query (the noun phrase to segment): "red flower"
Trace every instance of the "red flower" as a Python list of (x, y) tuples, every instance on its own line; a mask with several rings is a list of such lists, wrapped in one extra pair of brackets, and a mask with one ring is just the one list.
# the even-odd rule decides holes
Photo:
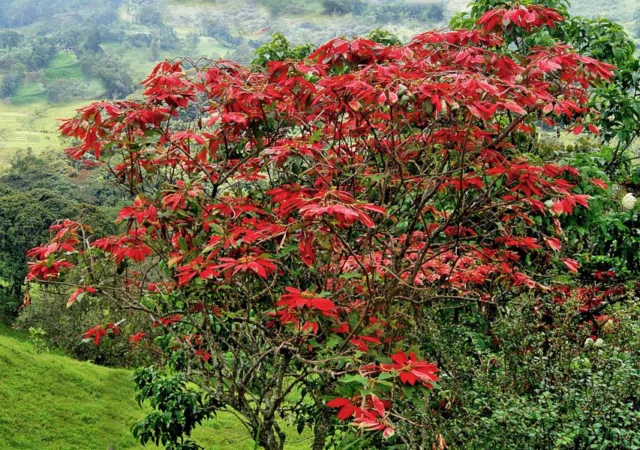
[(120, 333), (120, 329), (118, 325), (111, 323), (105, 327), (101, 325), (97, 325), (85, 332), (82, 336), (86, 339), (90, 339), (93, 338), (93, 342), (96, 347), (100, 344), (102, 338), (107, 335), (109, 330), (112, 334), (118, 335)]
[(602, 180), (598, 179), (591, 179), (590, 182), (594, 185), (602, 189), (606, 190), (608, 187), (606, 183)]
[(122, 209), (117, 216), (116, 223), (125, 219), (134, 219), (138, 225), (141, 225), (145, 220), (152, 223), (157, 222), (157, 209), (152, 205), (147, 207), (145, 201), (140, 196), (136, 196), (133, 206), (129, 206)]
[(198, 196), (202, 192), (202, 188), (198, 186), (193, 187), (188, 189), (183, 181), (176, 181), (177, 191), (171, 194), (165, 196), (162, 201), (162, 205), (169, 208), (171, 211), (175, 211), (178, 209), (184, 209), (186, 206), (185, 198), (189, 197), (193, 198)]
[(29, 271), (27, 277), (28, 282), (35, 279), (42, 280), (49, 280), (57, 278), (62, 268), (68, 268), (73, 267), (71, 263), (61, 260), (50, 263), (46, 260), (33, 263), (29, 263)]
[(183, 193), (178, 192), (176, 193), (170, 194), (164, 197), (162, 201), (162, 205), (166, 207), (173, 211), (177, 210), (178, 208), (183, 209), (185, 208), (185, 197)]
[(331, 331), (335, 333), (340, 334), (348, 333), (350, 329), (348, 323), (345, 323), (343, 322), (337, 327), (331, 329)]
[(350, 340), (351, 343), (357, 347), (360, 351), (367, 352), (368, 348), (367, 342), (375, 344), (381, 344), (381, 341), (377, 338), (369, 336), (358, 336)]
[(282, 310), (278, 310), (280, 311), (270, 312), (266, 314), (277, 319), (269, 321), (266, 325), (267, 328), (272, 328), (278, 321), (281, 325), (292, 324), (298, 324), (296, 317), (288, 311)]
[(199, 349), (194, 352), (195, 355), (199, 357), (204, 361), (208, 363), (211, 358), (211, 354), (210, 353), (205, 351), (206, 350)]
[(336, 398), (326, 403), (326, 405), (331, 408), (339, 408), (337, 415), (339, 419), (344, 421), (351, 417), (355, 416), (357, 417), (361, 416), (364, 411), (373, 407), (374, 396), (376, 401), (380, 401), (384, 408), (391, 408), (391, 403), (386, 400), (379, 400), (374, 394), (370, 398), (359, 396), (360, 395), (349, 398)]
[(211, 256), (205, 260), (202, 255), (187, 264), (179, 267), (177, 271), (179, 275), (178, 280), (178, 286), (180, 287), (184, 285), (197, 275), (202, 279), (207, 279), (218, 276), (219, 274), (212, 263), (208, 263), (211, 257)]
[(125, 238), (120, 240), (116, 244), (116, 248), (114, 248), (113, 253), (116, 259), (116, 263), (120, 264), (124, 258), (128, 258), (136, 262), (143, 262), (146, 258), (154, 253), (151, 248), (145, 244), (140, 239), (134, 238)]
[(67, 303), (67, 307), (69, 307), (77, 301), (80, 296), (86, 292), (91, 293), (95, 293), (96, 289), (92, 287), (87, 287), (83, 288), (81, 287), (76, 290), (69, 298)]
[(134, 344), (138, 344), (143, 338), (147, 336), (147, 333), (145, 332), (139, 332), (133, 335), (132, 335), (128, 338), (129, 342), (133, 343)]
[(536, 239), (532, 237), (501, 236), (495, 239), (495, 242), (502, 243), (506, 246), (511, 247), (515, 247), (530, 250), (538, 249), (541, 248)]
[(27, 254), (28, 257), (43, 259), (46, 259), (49, 255), (54, 254), (60, 251), (65, 252), (73, 252), (74, 250), (73, 244), (77, 244), (77, 240), (71, 239), (66, 241), (58, 243), (58, 242), (48, 244), (40, 247), (36, 247), (30, 250)]
[(93, 247), (98, 248), (108, 253), (112, 253), (115, 257), (116, 263), (120, 264), (125, 257), (131, 259), (135, 262), (141, 262), (153, 254), (152, 250), (142, 239), (146, 233), (145, 229), (132, 230), (129, 234), (118, 239), (112, 236), (99, 239), (92, 244)]
[(390, 438), (394, 433), (394, 429), (386, 417), (387, 416), (383, 402), (376, 395), (371, 395), (374, 408), (374, 410), (369, 410), (363, 409), (359, 415), (355, 418), (354, 423), (357, 426), (362, 429), (370, 431), (382, 431), (385, 439)]
[(475, 24), (482, 25), (484, 30), (491, 31), (497, 26), (506, 28), (507, 24), (523, 28), (528, 31), (533, 28), (545, 25), (554, 28), (556, 23), (564, 20), (563, 16), (553, 9), (537, 5), (532, 5), (527, 7), (521, 6), (511, 9), (499, 8), (488, 10)]
[(157, 321), (153, 323), (154, 328), (155, 327), (160, 326), (160, 325), (167, 326), (180, 322), (182, 318), (180, 314), (176, 314), (174, 315), (157, 319)]
[(331, 408), (340, 408), (337, 414), (338, 418), (343, 421), (349, 418), (362, 411), (361, 405), (362, 401), (362, 397), (357, 396), (349, 399), (347, 398), (337, 398), (330, 401), (325, 405)]
[(545, 242), (548, 247), (555, 251), (560, 251), (562, 247), (560, 240), (556, 238), (544, 238)]
[(307, 291), (303, 291), (290, 287), (285, 288), (288, 293), (281, 296), (277, 306), (285, 306), (289, 309), (300, 308), (306, 308), (319, 310), (324, 316), (335, 316), (335, 305), (333, 301), (316, 295), (315, 293)]
[(408, 356), (402, 350), (392, 355), (391, 358), (395, 364), (381, 364), (382, 370), (387, 372), (392, 371), (398, 372), (402, 383), (414, 385), (419, 380), (426, 388), (433, 388), (432, 383), (438, 381), (439, 378), (435, 375), (439, 370), (435, 365), (424, 361), (418, 361), (415, 353), (411, 352)]
[(101, 325), (97, 325), (87, 331), (83, 335), (85, 339), (89, 339), (93, 338), (94, 345), (97, 346), (100, 344), (101, 340), (107, 333), (106, 329)]
[(576, 206), (579, 205), (589, 208), (588, 200), (593, 198), (587, 195), (576, 194), (568, 195), (563, 199), (558, 200), (554, 203), (552, 207), (552, 211), (558, 214), (571, 214)]
[(347, 205), (338, 203), (332, 203), (325, 200), (320, 203), (310, 202), (300, 208), (299, 211), (302, 217), (311, 220), (320, 217), (324, 215), (328, 215), (336, 218), (341, 225), (350, 225), (357, 221), (362, 223), (369, 228), (374, 228), (375, 224), (369, 215), (364, 211), (367, 210), (379, 213), (383, 213), (387, 212), (384, 208), (369, 204), (362, 205), (354, 204)]
[(296, 323), (296, 330), (302, 333), (303, 334), (317, 334), (319, 329), (319, 326), (317, 322), (306, 322), (303, 324)]
[(262, 278), (266, 278), (275, 271), (276, 267), (273, 259), (264, 258), (260, 256), (246, 256), (238, 259), (230, 258), (219, 258), (223, 263), (214, 267), (229, 271), (232, 269), (232, 276), (239, 272), (253, 271)]
[(571, 272), (576, 273), (578, 272), (579, 264), (576, 260), (570, 258), (566, 258), (562, 260), (564, 264)]
[(315, 263), (316, 257), (315, 252), (313, 248), (314, 236), (309, 234), (310, 235), (306, 235), (302, 234), (299, 240), (299, 253), (302, 260), (307, 266), (311, 266)]

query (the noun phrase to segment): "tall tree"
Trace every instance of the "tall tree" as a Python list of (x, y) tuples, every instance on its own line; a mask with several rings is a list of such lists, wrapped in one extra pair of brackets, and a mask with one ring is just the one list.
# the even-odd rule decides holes
[[(143, 444), (152, 441), (177, 449), (196, 448), (187, 438), (200, 421), (224, 409), (233, 409), (259, 444), (269, 449), (283, 449), (286, 437), (277, 418), (288, 416), (301, 428), (314, 428), (314, 449), (320, 449), (350, 423), (371, 433), (371, 447), (381, 446), (384, 440), (410, 448), (430, 448), (436, 437), (427, 433), (421, 406), (429, 403), (441, 370), (448, 377), (452, 368), (432, 363), (438, 356), (421, 347), (425, 313), (439, 300), (486, 308), (488, 316), (523, 292), (544, 292), (549, 271), (577, 272), (579, 264), (563, 251), (558, 217), (587, 207), (590, 197), (577, 187), (586, 180), (572, 167), (528, 157), (538, 121), (597, 132), (595, 111), (588, 106), (590, 89), (613, 78), (612, 67), (555, 42), (540, 47), (504, 46), (509, 32), (528, 36), (563, 20), (559, 12), (540, 6), (490, 9), (479, 18), (477, 30), (427, 31), (405, 45), (383, 45), (364, 38), (331, 40), (302, 61), (270, 61), (264, 69), (223, 62), (185, 70), (180, 62), (159, 64), (145, 81), (141, 100), (93, 103), (61, 126), (62, 133), (79, 143), (67, 151), (74, 158), (99, 157), (137, 198), (118, 214), (127, 229), (118, 235), (95, 239), (83, 224), (67, 220), (54, 226), (50, 244), (33, 249), (29, 279), (51, 284), (78, 282), (74, 295), (87, 292), (147, 314), (162, 336), (155, 340), (161, 367), (138, 372), (139, 400), (149, 399), (155, 410), (133, 430)], [(103, 323), (85, 333), (97, 344), (118, 332), (118, 323)], [(302, 397), (294, 403), (287, 402), (294, 391)], [(594, 188), (603, 189), (603, 183), (593, 179)]]

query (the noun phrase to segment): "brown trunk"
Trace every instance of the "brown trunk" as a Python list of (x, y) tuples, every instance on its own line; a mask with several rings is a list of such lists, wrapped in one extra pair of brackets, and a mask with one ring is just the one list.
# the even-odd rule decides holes
[(325, 448), (325, 444), (329, 429), (329, 420), (326, 411), (321, 410), (314, 427), (314, 440), (312, 450), (322, 450)]

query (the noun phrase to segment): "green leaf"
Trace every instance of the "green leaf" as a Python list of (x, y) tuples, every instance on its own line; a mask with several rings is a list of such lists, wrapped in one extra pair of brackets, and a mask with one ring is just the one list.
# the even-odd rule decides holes
[(356, 375), (346, 375), (339, 380), (338, 381), (342, 383), (348, 384), (349, 383), (358, 383), (365, 387), (369, 385), (369, 380), (365, 377), (359, 374), (354, 374)]

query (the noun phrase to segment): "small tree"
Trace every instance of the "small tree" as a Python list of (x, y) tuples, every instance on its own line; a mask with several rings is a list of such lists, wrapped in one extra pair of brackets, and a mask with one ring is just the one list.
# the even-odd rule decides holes
[[(73, 267), (72, 303), (82, 294), (108, 298), (126, 308), (144, 311), (161, 334), (153, 341), (171, 375), (147, 369), (137, 377), (141, 400), (150, 399), (156, 411), (133, 429), (143, 444), (150, 440), (176, 448), (194, 448), (185, 438), (198, 422), (225, 408), (235, 412), (259, 444), (269, 449), (283, 449), (285, 438), (278, 418), (287, 417), (301, 428), (314, 428), (314, 449), (321, 449), (345, 422), (371, 432), (372, 446), (385, 438), (412, 448), (425, 448), (438, 439), (420, 424), (417, 402), (430, 402), (429, 392), (450, 370), (437, 365), (437, 355), (419, 354), (423, 312), (438, 300), (476, 305), (490, 313), (524, 290), (545, 290), (546, 271), (555, 266), (576, 272), (578, 263), (562, 254), (562, 231), (557, 217), (588, 205), (589, 196), (573, 189), (581, 177), (575, 169), (535, 160), (526, 155), (536, 144), (536, 123), (561, 121), (576, 133), (594, 131), (595, 112), (587, 106), (589, 85), (612, 77), (612, 67), (558, 45), (511, 51), (501, 36), (508, 27), (528, 33), (563, 20), (556, 11), (538, 6), (490, 10), (479, 19), (480, 29), (422, 33), (407, 44), (386, 46), (366, 39), (333, 39), (303, 61), (272, 61), (264, 69), (217, 62), (185, 72), (181, 63), (160, 63), (146, 80), (143, 100), (92, 104), (61, 126), (63, 134), (80, 142), (68, 151), (75, 159), (91, 154), (105, 162), (136, 199), (119, 213), (125, 232), (96, 240), (83, 224), (67, 221), (57, 224), (50, 244), (34, 249), (29, 279), (54, 284), (71, 283), (61, 272)], [(97, 343), (119, 330), (114, 323), (97, 325), (85, 334)], [(147, 338), (142, 333), (132, 340), (141, 343)]]

